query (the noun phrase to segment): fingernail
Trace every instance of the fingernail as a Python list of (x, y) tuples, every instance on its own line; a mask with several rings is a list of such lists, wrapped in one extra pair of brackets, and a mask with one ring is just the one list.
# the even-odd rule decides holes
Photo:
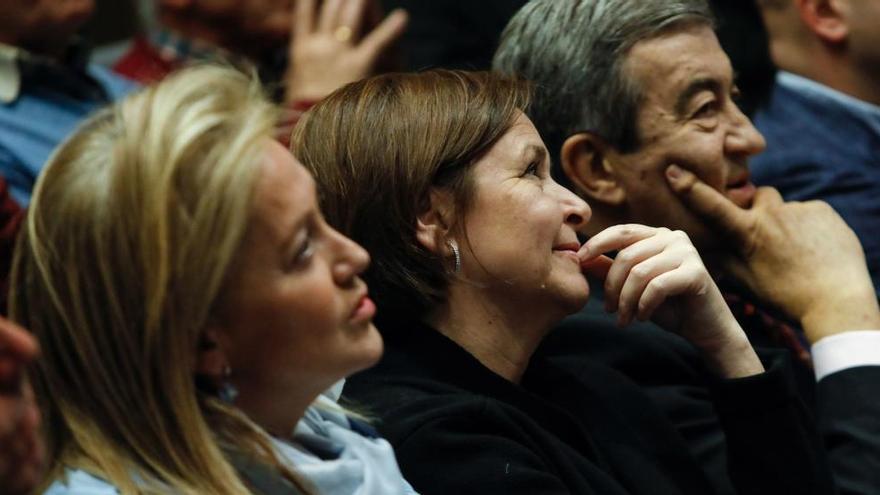
[(592, 258), (592, 255), (588, 246), (585, 242), (579, 249), (579, 252), (581, 259), (582, 262), (588, 260)]
[(675, 180), (681, 177), (682, 169), (676, 165), (670, 165), (666, 170), (666, 174), (669, 179)]

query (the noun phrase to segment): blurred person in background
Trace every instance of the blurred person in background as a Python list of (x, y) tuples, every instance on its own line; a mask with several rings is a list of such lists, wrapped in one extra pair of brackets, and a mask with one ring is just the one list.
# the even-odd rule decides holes
[(38, 346), (34, 338), (26, 331), (4, 318), (0, 318), (0, 486), (4, 495), (27, 495), (41, 478), (44, 453), (39, 431), (39, 414), (30, 385), (26, 378), (25, 369), (38, 357)]
[(155, 0), (158, 24), (156, 28), (136, 37), (130, 50), (115, 64), (114, 69), (127, 77), (146, 83), (159, 80), (172, 71), (194, 61), (223, 61), (244, 68), (255, 67), (268, 85), (278, 87), (277, 97), (288, 109), (277, 135), (286, 143), (290, 129), (301, 112), (340, 86), (389, 68), (389, 50), (406, 28), (408, 16), (403, 10), (397, 9), (383, 19), (377, 0)]
[(93, 12), (93, 0), (36, 0), (32, 1), (2, 0), (0, 4), (0, 119), (0, 174), (8, 183), (12, 197), (22, 206), (27, 206), (36, 179), (51, 151), (91, 112), (133, 89), (133, 84), (108, 70), (88, 63), (89, 51), (76, 38), (77, 31)]
[(880, 23), (880, 3), (872, 0), (758, 0), (769, 34), (772, 57), (780, 69), (770, 101), (755, 115), (755, 124), (767, 141), (767, 150), (753, 160), (753, 175), (756, 183), (776, 187), (786, 200), (800, 201), (816, 199), (827, 201), (855, 231), (864, 247), (875, 289), (880, 295), (880, 237), (876, 234), (880, 220), (880, 38), (877, 27)]

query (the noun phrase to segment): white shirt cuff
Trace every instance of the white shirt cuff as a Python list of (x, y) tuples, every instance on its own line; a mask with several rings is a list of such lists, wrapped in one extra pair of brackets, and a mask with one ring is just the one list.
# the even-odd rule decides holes
[(812, 346), (812, 355), (816, 380), (818, 381), (831, 374), (850, 368), (864, 366), (880, 366), (880, 330), (859, 330), (840, 333), (821, 339)]

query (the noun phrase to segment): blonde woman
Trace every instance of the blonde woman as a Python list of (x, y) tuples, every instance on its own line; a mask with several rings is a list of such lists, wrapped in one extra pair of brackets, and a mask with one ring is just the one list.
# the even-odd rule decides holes
[(37, 184), (14, 264), (10, 311), (15, 320), (35, 332), (44, 355), (32, 377), (45, 422), (50, 470), (42, 488), (50, 494), (141, 493), (243, 494), (254, 493), (410, 493), (388, 444), (347, 416), (324, 391), (346, 376), (378, 361), (383, 343), (371, 321), (375, 309), (359, 276), (370, 262), (366, 251), (325, 224), (317, 207), (313, 179), (288, 151), (271, 139), (276, 114), (257, 86), (245, 76), (227, 69), (204, 67), (183, 71), (93, 117), (56, 151)]

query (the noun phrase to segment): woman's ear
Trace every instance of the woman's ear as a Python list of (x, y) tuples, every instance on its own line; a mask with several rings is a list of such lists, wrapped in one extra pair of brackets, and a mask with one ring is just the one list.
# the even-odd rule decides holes
[(195, 374), (214, 380), (220, 381), (229, 368), (229, 360), (219, 342), (220, 330), (210, 325), (203, 333), (200, 339), (197, 350)]
[(611, 147), (600, 137), (588, 132), (583, 132), (569, 136), (562, 145), (560, 156), (560, 160), (563, 171), (569, 180), (576, 188), (576, 192), (584, 196), (589, 200), (615, 206), (621, 205), (626, 199), (626, 192), (620, 181), (615, 169)]
[(431, 189), (425, 205), (422, 212), (417, 216), (416, 237), (419, 243), (429, 251), (441, 255), (446, 255), (448, 250), (447, 243), (449, 231), (452, 224), (453, 200), (449, 192)]

